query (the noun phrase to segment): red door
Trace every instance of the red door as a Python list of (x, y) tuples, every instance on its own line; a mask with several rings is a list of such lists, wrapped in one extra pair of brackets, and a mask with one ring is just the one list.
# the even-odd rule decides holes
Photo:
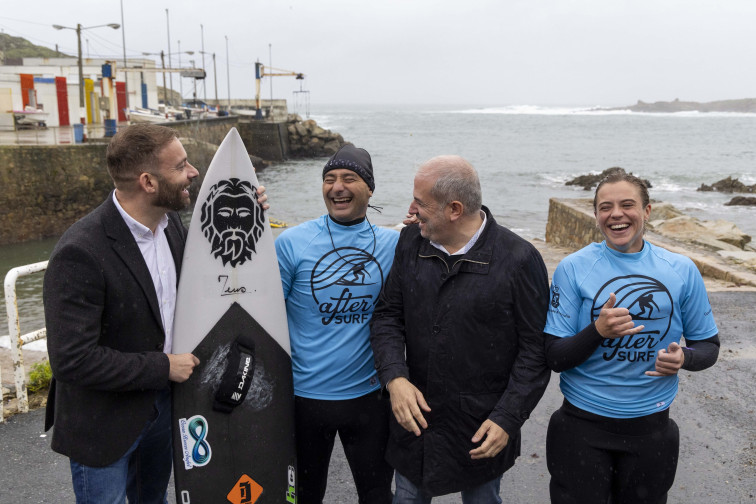
[(70, 126), (67, 89), (66, 77), (55, 77), (56, 92), (59, 118), (59, 126)]
[(116, 90), (117, 106), (118, 110), (117, 119), (118, 122), (123, 122), (127, 121), (125, 110), (127, 106), (126, 86), (125, 82), (115, 82)]
[(30, 105), (36, 108), (36, 97), (31, 98), (34, 94), (34, 76), (31, 74), (20, 74), (20, 80), (22, 96), (22, 100), (23, 108)]

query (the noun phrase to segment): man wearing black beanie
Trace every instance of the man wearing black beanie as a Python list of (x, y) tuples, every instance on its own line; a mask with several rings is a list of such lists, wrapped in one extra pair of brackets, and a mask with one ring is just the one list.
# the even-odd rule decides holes
[(369, 340), (369, 322), (381, 288), (391, 266), (398, 237), (396, 231), (372, 225), (365, 216), (375, 187), (371, 157), (366, 150), (347, 144), (326, 162), (322, 175), (322, 188), (327, 214), (283, 232), (275, 242), (286, 303), (291, 345), (295, 395), (298, 479), (297, 501), (301, 504), (322, 503), (326, 491), (329, 463), (335, 437), (338, 433), (353, 475), (360, 503), (388, 504), (392, 501), (391, 486), (393, 470), (385, 460), (390, 410), (387, 398), (381, 394)]

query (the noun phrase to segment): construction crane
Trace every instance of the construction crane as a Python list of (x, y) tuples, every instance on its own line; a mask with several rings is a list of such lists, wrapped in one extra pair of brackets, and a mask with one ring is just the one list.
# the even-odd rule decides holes
[[(263, 77), (288, 76), (293, 76), (298, 80), (304, 80), (305, 75), (302, 73), (286, 70), (270, 67), (266, 67), (259, 61), (255, 63), (256, 91), (255, 99), (256, 103), (256, 119), (262, 119), (261, 98), (261, 81)], [(272, 95), (271, 97), (271, 111), (272, 109)]]

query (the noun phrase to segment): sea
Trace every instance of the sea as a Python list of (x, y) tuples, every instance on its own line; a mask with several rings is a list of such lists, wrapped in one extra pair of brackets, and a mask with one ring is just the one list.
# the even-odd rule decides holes
[[(367, 213), (371, 223), (393, 227), (404, 219), (411, 199), (414, 173), (423, 162), (436, 155), (457, 154), (468, 160), (478, 171), (483, 188), (483, 203), (488, 206), (498, 222), (528, 239), (544, 239), (549, 198), (592, 198), (592, 192), (564, 184), (572, 178), (618, 166), (651, 182), (651, 200), (668, 202), (689, 215), (708, 220), (722, 219), (733, 222), (743, 231), (756, 237), (756, 207), (724, 206), (734, 195), (696, 191), (703, 184), (711, 184), (729, 176), (749, 185), (756, 184), (756, 114), (714, 113), (687, 113), (657, 114), (599, 110), (596, 106), (541, 107), (537, 106), (324, 105), (312, 104), (308, 115), (323, 128), (339, 133), (348, 141), (367, 150), (372, 156), (376, 187), (370, 204), (383, 209)], [(267, 190), (271, 207), (269, 215), (292, 226), (318, 216), (325, 212), (321, 190), (321, 172), (326, 159), (284, 161), (259, 170), (258, 177)], [(43, 326), (40, 273), (21, 279), (18, 286), (21, 329), (23, 334)], [(50, 239), (37, 242), (0, 247), (0, 272), (4, 276), (10, 268), (47, 259), (57, 239)], [(0, 338), (0, 345), (8, 346), (7, 338)], [(2, 324), (0, 334), (8, 334)]]

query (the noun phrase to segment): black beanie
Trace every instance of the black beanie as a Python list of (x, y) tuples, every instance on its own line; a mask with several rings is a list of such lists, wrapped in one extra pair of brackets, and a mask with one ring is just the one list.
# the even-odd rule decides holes
[(373, 169), (370, 154), (364, 149), (358, 148), (350, 144), (346, 144), (329, 159), (324, 168), (322, 174), (324, 180), (326, 173), (334, 169), (347, 169), (353, 171), (363, 179), (372, 192), (375, 187), (373, 175)]

